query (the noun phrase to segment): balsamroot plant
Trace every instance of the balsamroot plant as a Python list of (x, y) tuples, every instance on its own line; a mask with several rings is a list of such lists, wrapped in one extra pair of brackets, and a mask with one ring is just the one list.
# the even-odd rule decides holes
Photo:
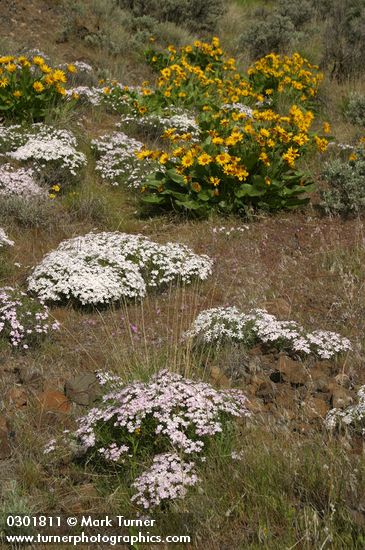
[(126, 300), (143, 298), (147, 292), (154, 289), (158, 290), (174, 283), (188, 284), (195, 280), (203, 281), (211, 274), (212, 262), (207, 256), (194, 254), (188, 247), (176, 243), (158, 244), (143, 236), (116, 232), (112, 233), (91, 233), (62, 242), (55, 251), (49, 253), (34, 270), (29, 279), (29, 289), (45, 301), (57, 301), (74, 300), (83, 305), (99, 305)]

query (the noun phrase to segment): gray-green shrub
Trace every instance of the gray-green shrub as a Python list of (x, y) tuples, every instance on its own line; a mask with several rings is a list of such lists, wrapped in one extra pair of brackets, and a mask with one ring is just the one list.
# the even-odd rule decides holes
[(348, 120), (354, 124), (361, 125), (365, 126), (365, 95), (355, 92), (349, 96), (345, 109), (345, 115)]
[(159, 0), (118, 0), (119, 7), (131, 10), (135, 17), (150, 16), (161, 22), (169, 21), (187, 28), (193, 31), (212, 31), (216, 26), (219, 19), (225, 11), (225, 4), (223, 0), (165, 0), (162, 2)]
[(324, 180), (327, 184), (327, 188), (321, 192), (322, 201), (321, 205), (327, 214), (338, 214), (347, 217), (353, 216), (365, 211), (365, 153), (363, 147), (351, 155), (352, 160), (345, 161), (338, 159), (327, 162), (323, 171), (322, 176)]
[(241, 48), (247, 48), (252, 58), (259, 58), (271, 52), (281, 52), (289, 49), (294, 46), (300, 36), (290, 18), (279, 13), (275, 12), (270, 15), (266, 14), (265, 18), (261, 20), (252, 21), (248, 29), (241, 36), (239, 40), (239, 44)]

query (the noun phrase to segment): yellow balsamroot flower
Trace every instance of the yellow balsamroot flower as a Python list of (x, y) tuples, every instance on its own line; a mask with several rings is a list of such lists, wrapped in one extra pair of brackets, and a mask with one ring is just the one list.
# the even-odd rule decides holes
[(213, 160), (213, 156), (212, 158), (209, 154), (204, 153), (198, 157), (198, 164), (202, 165), (203, 166), (209, 165)]
[(54, 84), (54, 82), (53, 78), (51, 74), (47, 74), (44, 78), (44, 82), (48, 85), (50, 85)]
[(308, 136), (306, 134), (300, 133), (292, 138), (292, 141), (296, 143), (297, 145), (302, 146), (306, 144), (309, 140)]
[(154, 151), (146, 149), (144, 149), (140, 151), (135, 151), (135, 155), (139, 160), (143, 160), (147, 158), (149, 158), (153, 155)]
[(212, 139), (212, 143), (215, 144), (219, 145), (224, 143), (224, 139), (220, 137), (213, 137)]
[(179, 91), (178, 97), (183, 98), (187, 96), (187, 94), (185, 92), (181, 91), (180, 93)]
[(283, 160), (287, 162), (287, 163), (290, 167), (294, 167), (295, 165), (295, 159), (300, 156), (299, 155), (298, 149), (295, 149), (291, 147), (289, 147), (288, 151), (282, 155)]
[(147, 111), (147, 107), (143, 106), (141, 106), (138, 108), (138, 112), (142, 115), (144, 115)]
[(271, 180), (267, 175), (265, 178), (265, 184), (269, 186), (271, 185)]
[(177, 157), (178, 157), (182, 154), (184, 153), (184, 148), (182, 147), (178, 147), (173, 150), (173, 155)]
[(169, 157), (167, 153), (162, 153), (160, 157), (159, 158), (159, 162), (162, 164), (166, 164), (169, 159)]
[(324, 133), (329, 134), (331, 130), (330, 124), (328, 122), (324, 122), (323, 125), (323, 129)]
[(45, 60), (40, 56), (35, 56), (34, 58), (33, 56), (32, 62), (33, 60), (33, 64), (37, 65), (41, 66), (39, 65), (43, 65), (45, 64)]
[(110, 94), (111, 92), (111, 88), (109, 87), (104, 87), (103, 89), (103, 93), (106, 95)]
[(228, 164), (230, 162), (231, 158), (231, 156), (227, 153), (221, 153), (215, 157), (216, 162), (220, 165)]
[(21, 91), (20, 90), (16, 90), (13, 92), (13, 96), (17, 98), (19, 98), (23, 95)]
[(270, 166), (270, 163), (269, 158), (266, 152), (261, 152), (261, 154), (259, 156), (259, 160), (261, 160), (266, 166)]
[(51, 189), (57, 193), (61, 190), (61, 188), (59, 184), (56, 184), (52, 186)]
[(56, 85), (56, 91), (60, 94), (64, 96), (67, 94), (67, 93), (64, 87), (60, 86), (61, 85)]
[(67, 82), (67, 79), (65, 74), (64, 71), (57, 69), (53, 72), (53, 78), (55, 82), (60, 82), (64, 83)]
[(48, 65), (44, 64), (43, 65), (39, 65), (41, 66), (39, 67), (42, 72), (42, 73), (46, 74), (50, 74), (52, 71), (52, 70)]
[(191, 186), (194, 191), (198, 193), (200, 192), (202, 188), (201, 189), (201, 185), (197, 182), (193, 182)]
[(220, 184), (221, 180), (217, 177), (210, 176), (212, 177), (209, 178), (209, 182), (215, 187), (216, 187)]
[(182, 166), (187, 167), (188, 167), (192, 166), (194, 162), (194, 158), (192, 154), (190, 153), (188, 153), (182, 157), (181, 162)]
[(9, 83), (9, 82), (8, 78), (4, 77), (3, 76), (0, 80), (0, 88), (5, 88)]
[(349, 161), (355, 161), (357, 159), (357, 155), (354, 153), (352, 153), (349, 157)]
[(327, 148), (328, 144), (328, 140), (325, 138), (321, 138), (318, 136), (314, 136), (314, 138), (317, 148), (320, 152), (325, 152)]
[(14, 63), (10, 63), (6, 65), (5, 68), (9, 73), (14, 73), (16, 71), (17, 67)]
[(54, 199), (56, 196), (56, 194), (52, 193), (50, 193), (49, 196), (50, 199)]
[(235, 175), (240, 181), (242, 181), (246, 180), (249, 175), (249, 173), (244, 166), (240, 166), (236, 168)]
[(44, 85), (39, 81), (35, 81), (33, 84), (33, 89), (38, 93), (42, 92), (44, 89)]
[(0, 64), (7, 64), (15, 60), (14, 56), (3, 56), (1, 57), (0, 58)]
[(71, 64), (68, 64), (67, 67), (68, 72), (73, 73), (77, 73), (77, 69), (76, 69), (75, 65)]

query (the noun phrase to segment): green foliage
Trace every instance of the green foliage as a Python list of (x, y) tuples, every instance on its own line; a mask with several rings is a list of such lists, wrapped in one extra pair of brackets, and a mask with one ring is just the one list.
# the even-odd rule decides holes
[(365, 94), (355, 93), (350, 94), (350, 95), (346, 103), (345, 111), (345, 115), (348, 120), (354, 124), (365, 126)]
[(279, 52), (286, 51), (293, 47), (298, 40), (298, 34), (293, 23), (290, 18), (276, 12), (271, 15), (266, 17), (262, 20), (253, 21), (247, 31), (241, 35), (239, 41), (241, 48), (248, 48), (252, 58), (256, 59), (272, 52)]
[(328, 185), (328, 189), (322, 191), (322, 206), (327, 213), (334, 214), (339, 214), (345, 216), (353, 216), (365, 211), (365, 160), (364, 147), (361, 147), (353, 154), (348, 161), (344, 161), (336, 159), (327, 163), (322, 175)]
[(131, 10), (135, 17), (149, 16), (161, 22), (169, 21), (187, 28), (193, 31), (199, 31), (203, 30), (211, 32), (216, 26), (220, 18), (224, 12), (224, 4), (223, 0), (165, 0), (163, 3), (158, 0), (118, 0), (119, 6)]
[(313, 18), (315, 12), (311, 3), (309, 0), (279, 0), (278, 11), (281, 15), (290, 19), (296, 29), (299, 29)]

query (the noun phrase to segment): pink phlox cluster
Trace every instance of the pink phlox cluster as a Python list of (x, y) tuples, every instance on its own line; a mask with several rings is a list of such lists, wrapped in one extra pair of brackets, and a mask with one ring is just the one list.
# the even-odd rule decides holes
[(259, 342), (273, 345), (279, 348), (293, 353), (314, 354), (323, 359), (329, 359), (339, 353), (351, 350), (352, 346), (349, 340), (334, 332), (322, 330), (307, 333), (304, 328), (294, 321), (279, 320), (264, 309), (253, 309), (247, 314), (241, 312), (235, 307), (219, 307), (202, 311), (195, 320), (191, 328), (186, 334), (186, 338), (196, 338), (206, 343), (214, 343), (218, 345), (224, 341), (230, 340), (238, 342), (251, 343)]
[(0, 289), (0, 337), (4, 337), (8, 339), (13, 348), (18, 348), (27, 349), (32, 342), (46, 335), (52, 331), (60, 329), (57, 321), (51, 322), (48, 308), (43, 304), (30, 297), (25, 293), (10, 287), (4, 287)]
[(16, 196), (29, 197), (46, 193), (38, 184), (35, 179), (34, 171), (30, 168), (21, 168), (15, 169), (9, 164), (0, 165), (0, 196)]
[(192, 462), (184, 462), (176, 453), (166, 453), (155, 456), (151, 467), (147, 470), (133, 482), (132, 486), (137, 492), (133, 495), (131, 500), (136, 502), (136, 504), (146, 509), (152, 508), (158, 506), (164, 501), (184, 498), (187, 492), (187, 488), (196, 485), (199, 479), (195, 471), (195, 464)]

